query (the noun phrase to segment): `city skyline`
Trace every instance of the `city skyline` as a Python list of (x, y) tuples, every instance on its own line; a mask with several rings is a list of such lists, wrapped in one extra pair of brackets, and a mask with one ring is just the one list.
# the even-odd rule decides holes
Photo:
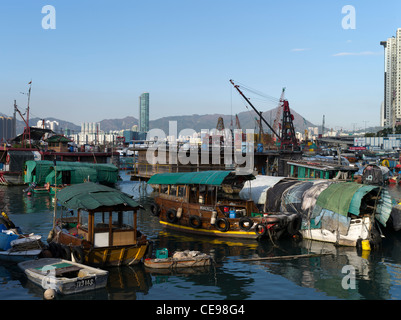
[[(175, 0), (168, 3), (156, 0), (147, 2), (123, 1), (112, 5), (103, 1), (94, 3), (63, 2), (56, 0), (44, 3), (5, 0), (0, 5), (0, 24), (3, 42), (0, 54), (2, 69), (0, 100), (0, 112), (11, 116), (14, 98), (22, 111), (26, 105), (27, 83), (32, 80), (31, 117), (63, 119), (77, 124), (132, 116), (139, 119), (138, 97), (143, 92), (152, 92), (152, 105), (149, 115), (149, 121), (166, 116), (201, 114), (234, 114), (248, 110), (228, 81), (232, 79), (278, 99), (284, 86), (291, 108), (313, 123), (319, 125), (324, 114), (327, 127), (351, 129), (356, 125), (362, 127), (380, 126), (380, 107), (384, 99), (384, 51), (379, 42), (392, 36), (401, 23), (397, 15), (401, 8), (401, 4), (396, 1), (367, 2), (362, 0), (347, 2), (326, 2), (310, 0), (301, 3), (297, 2), (223, 0), (216, 2), (207, 0), (200, 3), (191, 1)], [(43, 29), (42, 20), (47, 15), (41, 12), (46, 3), (55, 7), (56, 29)], [(349, 14), (342, 9), (348, 5), (355, 9), (355, 27), (346, 29), (343, 22)], [(276, 102), (254, 100), (258, 110), (267, 111), (276, 107)]]

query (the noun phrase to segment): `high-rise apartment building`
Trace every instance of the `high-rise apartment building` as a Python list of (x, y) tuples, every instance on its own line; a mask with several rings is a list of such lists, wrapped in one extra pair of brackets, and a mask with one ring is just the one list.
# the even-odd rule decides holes
[(384, 127), (391, 127), (398, 122), (401, 122), (401, 28), (398, 28), (395, 37), (388, 38), (387, 41), (381, 41), (380, 43), (384, 48), (385, 52), (384, 71), (384, 101), (381, 107), (381, 115), (380, 124)]
[(2, 143), (15, 137), (15, 122), (13, 118), (0, 116), (0, 143)]
[(148, 132), (149, 130), (149, 93), (144, 93), (143, 92), (139, 98), (139, 131), (142, 132)]

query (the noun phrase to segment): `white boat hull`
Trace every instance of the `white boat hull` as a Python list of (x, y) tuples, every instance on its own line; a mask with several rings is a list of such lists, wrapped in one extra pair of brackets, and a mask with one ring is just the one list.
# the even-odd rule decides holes
[[(54, 289), (57, 293), (66, 295), (103, 288), (107, 285), (108, 275), (108, 271), (103, 270), (85, 265), (62, 259), (47, 258), (30, 261), (26, 261), (18, 264), (19, 268), (24, 272), (29, 280), (45, 289)], [(64, 269), (68, 269), (63, 275), (62, 273), (58, 274), (58, 270)]]
[(328, 230), (324, 229), (301, 229), (300, 231), (304, 239), (308, 239), (325, 242), (334, 243), (345, 246), (356, 246), (358, 239), (364, 240), (369, 238), (371, 227), (371, 220), (368, 216), (364, 218), (352, 219), (348, 231), (347, 235), (343, 235), (336, 231), (332, 232)]

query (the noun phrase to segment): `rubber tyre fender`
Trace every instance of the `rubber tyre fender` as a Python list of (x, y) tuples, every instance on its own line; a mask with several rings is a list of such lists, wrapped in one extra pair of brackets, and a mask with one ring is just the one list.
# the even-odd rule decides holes
[(74, 246), (72, 249), (72, 254), (76, 262), (83, 264), (85, 261), (85, 254), (82, 248), (83, 247), (78, 246)]
[(50, 242), (49, 245), (49, 249), (52, 255), (52, 257), (57, 258), (62, 258), (63, 256), (63, 251), (61, 245), (55, 242)]
[(193, 228), (200, 228), (202, 224), (201, 218), (199, 216), (195, 215), (191, 215), (189, 218), (189, 225)]
[(62, 254), (63, 259), (71, 261), (72, 259), (72, 251), (70, 247), (71, 246), (65, 245), (61, 245), (62, 250), (63, 254), (63, 256)]
[[(239, 221), (239, 227), (241, 230), (248, 231), (250, 230), (254, 223), (252, 219), (248, 217), (241, 217)], [(245, 226), (245, 222), (246, 223), (250, 224), (247, 226)]]
[(260, 236), (264, 236), (266, 234), (267, 230), (267, 226), (263, 224), (259, 223), (257, 225), (256, 223), (255, 229), (255, 233)]
[(174, 223), (178, 220), (177, 215), (177, 211), (173, 209), (169, 209), (166, 213), (166, 217), (168, 222), (173, 223)]
[(152, 203), (150, 206), (150, 210), (151, 212), (154, 216), (158, 216), (160, 213), (160, 206), (156, 203)]
[(289, 222), (287, 228), (287, 232), (292, 236), (296, 234), (300, 230), (301, 226), (302, 219), (301, 217), (297, 215), (296, 217)]
[(149, 243), (146, 249), (144, 256), (145, 259), (149, 258), (149, 260), (152, 256), (153, 252), (153, 241), (149, 241)]
[(230, 226), (230, 224), (227, 218), (218, 218), (215, 223), (215, 225), (216, 229), (222, 232), (227, 232), (229, 230)]

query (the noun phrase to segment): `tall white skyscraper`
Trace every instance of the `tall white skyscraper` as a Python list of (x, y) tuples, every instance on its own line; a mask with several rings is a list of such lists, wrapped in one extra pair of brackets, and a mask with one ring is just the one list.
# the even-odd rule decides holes
[(390, 127), (401, 121), (401, 52), (401, 28), (397, 28), (396, 37), (389, 38), (385, 41), (379, 43), (384, 46), (385, 53), (384, 74), (384, 101), (381, 108), (381, 118), (380, 120), (381, 126)]

